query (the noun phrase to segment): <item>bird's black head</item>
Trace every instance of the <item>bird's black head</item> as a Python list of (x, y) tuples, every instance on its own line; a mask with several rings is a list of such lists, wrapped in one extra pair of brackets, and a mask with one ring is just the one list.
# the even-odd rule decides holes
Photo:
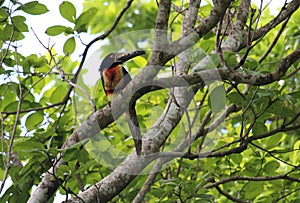
[(111, 53), (104, 58), (100, 66), (99, 71), (103, 71), (105, 69), (114, 67), (123, 63), (137, 56), (139, 56), (145, 54), (145, 51), (141, 50), (134, 50), (136, 51), (132, 51), (117, 53)]

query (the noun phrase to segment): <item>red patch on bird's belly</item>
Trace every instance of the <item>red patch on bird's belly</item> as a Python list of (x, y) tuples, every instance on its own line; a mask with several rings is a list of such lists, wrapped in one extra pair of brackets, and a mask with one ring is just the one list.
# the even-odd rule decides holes
[(117, 66), (110, 68), (107, 69), (103, 71), (103, 78), (104, 86), (107, 96), (110, 96), (114, 91), (119, 82), (121, 81), (124, 75), (122, 68), (120, 65), (117, 65)]
[(112, 84), (117, 83), (123, 78), (123, 74), (122, 67), (119, 65), (115, 66), (115, 67), (104, 70), (104, 79), (111, 83)]

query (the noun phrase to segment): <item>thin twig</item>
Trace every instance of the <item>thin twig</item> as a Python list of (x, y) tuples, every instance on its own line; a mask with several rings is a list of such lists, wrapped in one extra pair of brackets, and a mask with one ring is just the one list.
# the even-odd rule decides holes
[(73, 83), (72, 80), (67, 79), (67, 81), (66, 79), (67, 83), (74, 87), (78, 88), (79, 90), (83, 92), (89, 101), (89, 102), (92, 107), (94, 113), (96, 111), (96, 107), (93, 100), (90, 96), (88, 92), (83, 88), (77, 84)]
[(288, 78), (292, 76), (298, 72), (299, 70), (300, 72), (300, 66), (298, 67), (297, 68), (287, 75), (287, 79)]
[[(4, 187), (6, 180), (8, 176), (9, 171), (11, 167), (12, 153), (13, 144), (14, 140), (17, 130), (18, 123), (20, 118), (20, 114), (21, 106), (23, 98), (23, 89), (20, 82), (18, 83), (19, 87), (19, 99), (17, 108), (17, 112), (14, 123), (12, 132), (10, 138), (10, 140), (7, 153), (7, 160), (6, 167), (4, 175), (0, 188), (0, 193), (1, 193)], [(18, 70), (18, 59), (17, 48), (15, 48), (15, 55), (17, 64), (16, 65)], [(20, 75), (18, 72), (18, 78), (20, 81)]]
[(223, 16), (222, 19), (221, 19), (216, 32), (216, 36), (215, 49), (219, 59), (220, 63), (222, 66), (227, 68), (228, 67), (226, 62), (223, 56), (223, 52), (221, 46), (223, 38), (223, 35), (221, 40), (220, 40), (222, 25), (221, 21), (222, 23)]
[(144, 183), (142, 187), (132, 202), (133, 203), (138, 203), (143, 202), (143, 200), (147, 193), (150, 189), (150, 188), (154, 181), (157, 174), (158, 174), (162, 167), (165, 162), (159, 159), (155, 164), (152, 169), (147, 179)]
[(278, 199), (274, 200), (273, 203), (277, 203), (281, 200), (286, 198), (288, 196), (299, 191), (300, 191), (300, 188), (298, 188), (286, 194), (281, 195)]
[(228, 193), (224, 191), (218, 186), (214, 187), (218, 190), (218, 192), (226, 197), (230, 200), (234, 202), (241, 203), (245, 203), (248, 201), (244, 201), (240, 199), (234, 197)]
[(294, 165), (289, 163), (286, 161), (279, 158), (274, 155), (269, 151), (252, 142), (250, 144), (269, 154), (270, 156), (279, 161), (287, 165), (294, 167), (294, 168), (298, 166), (296, 166)]
[[(271, 181), (281, 179), (289, 180), (291, 178), (287, 175), (291, 172), (290, 171), (288, 172), (280, 175), (272, 176), (233, 176), (219, 180), (218, 182), (214, 182), (209, 185), (205, 186), (206, 189), (209, 189), (226, 183), (240, 180), (241, 181)], [(294, 181), (299, 182), (300, 182), (300, 179), (297, 179)]]
[(262, 63), (262, 62), (269, 54), (277, 43), (279, 39), (287, 24), (288, 23), (291, 16), (289, 16), (283, 23), (281, 27), (276, 36), (269, 47), (268, 48), (267, 50), (259, 60), (258, 63)]

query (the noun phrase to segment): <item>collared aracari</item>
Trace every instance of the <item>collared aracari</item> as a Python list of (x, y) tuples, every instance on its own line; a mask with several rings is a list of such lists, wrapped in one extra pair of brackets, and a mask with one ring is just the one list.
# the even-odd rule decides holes
[[(145, 54), (145, 52), (141, 50), (137, 50), (135, 51), (131, 51), (119, 53), (111, 53), (104, 58), (101, 64), (99, 69), (102, 79), (102, 84), (108, 100), (111, 100), (112, 94), (116, 93), (125, 88), (127, 84), (132, 80), (126, 69), (121, 64), (135, 57)], [(137, 155), (140, 155), (142, 150), (142, 139), (141, 135), (138, 121), (135, 109), (135, 102), (130, 102), (129, 106), (129, 110), (125, 112), (127, 121), (133, 138)]]

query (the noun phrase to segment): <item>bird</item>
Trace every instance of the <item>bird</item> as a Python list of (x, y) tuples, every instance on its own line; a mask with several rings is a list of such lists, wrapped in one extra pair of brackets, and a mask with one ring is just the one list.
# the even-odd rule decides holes
[[(127, 85), (132, 79), (127, 71), (122, 64), (131, 59), (138, 56), (146, 54), (144, 50), (135, 50), (131, 51), (116, 53), (111, 53), (106, 56), (101, 62), (99, 70), (101, 77), (103, 88), (107, 97), (108, 101), (111, 101), (113, 94), (116, 94), (126, 87)], [(134, 141), (136, 153), (137, 155), (141, 155), (142, 147), (142, 139), (138, 120), (135, 108), (135, 100), (134, 103), (130, 102), (128, 110), (125, 113), (128, 124)]]

